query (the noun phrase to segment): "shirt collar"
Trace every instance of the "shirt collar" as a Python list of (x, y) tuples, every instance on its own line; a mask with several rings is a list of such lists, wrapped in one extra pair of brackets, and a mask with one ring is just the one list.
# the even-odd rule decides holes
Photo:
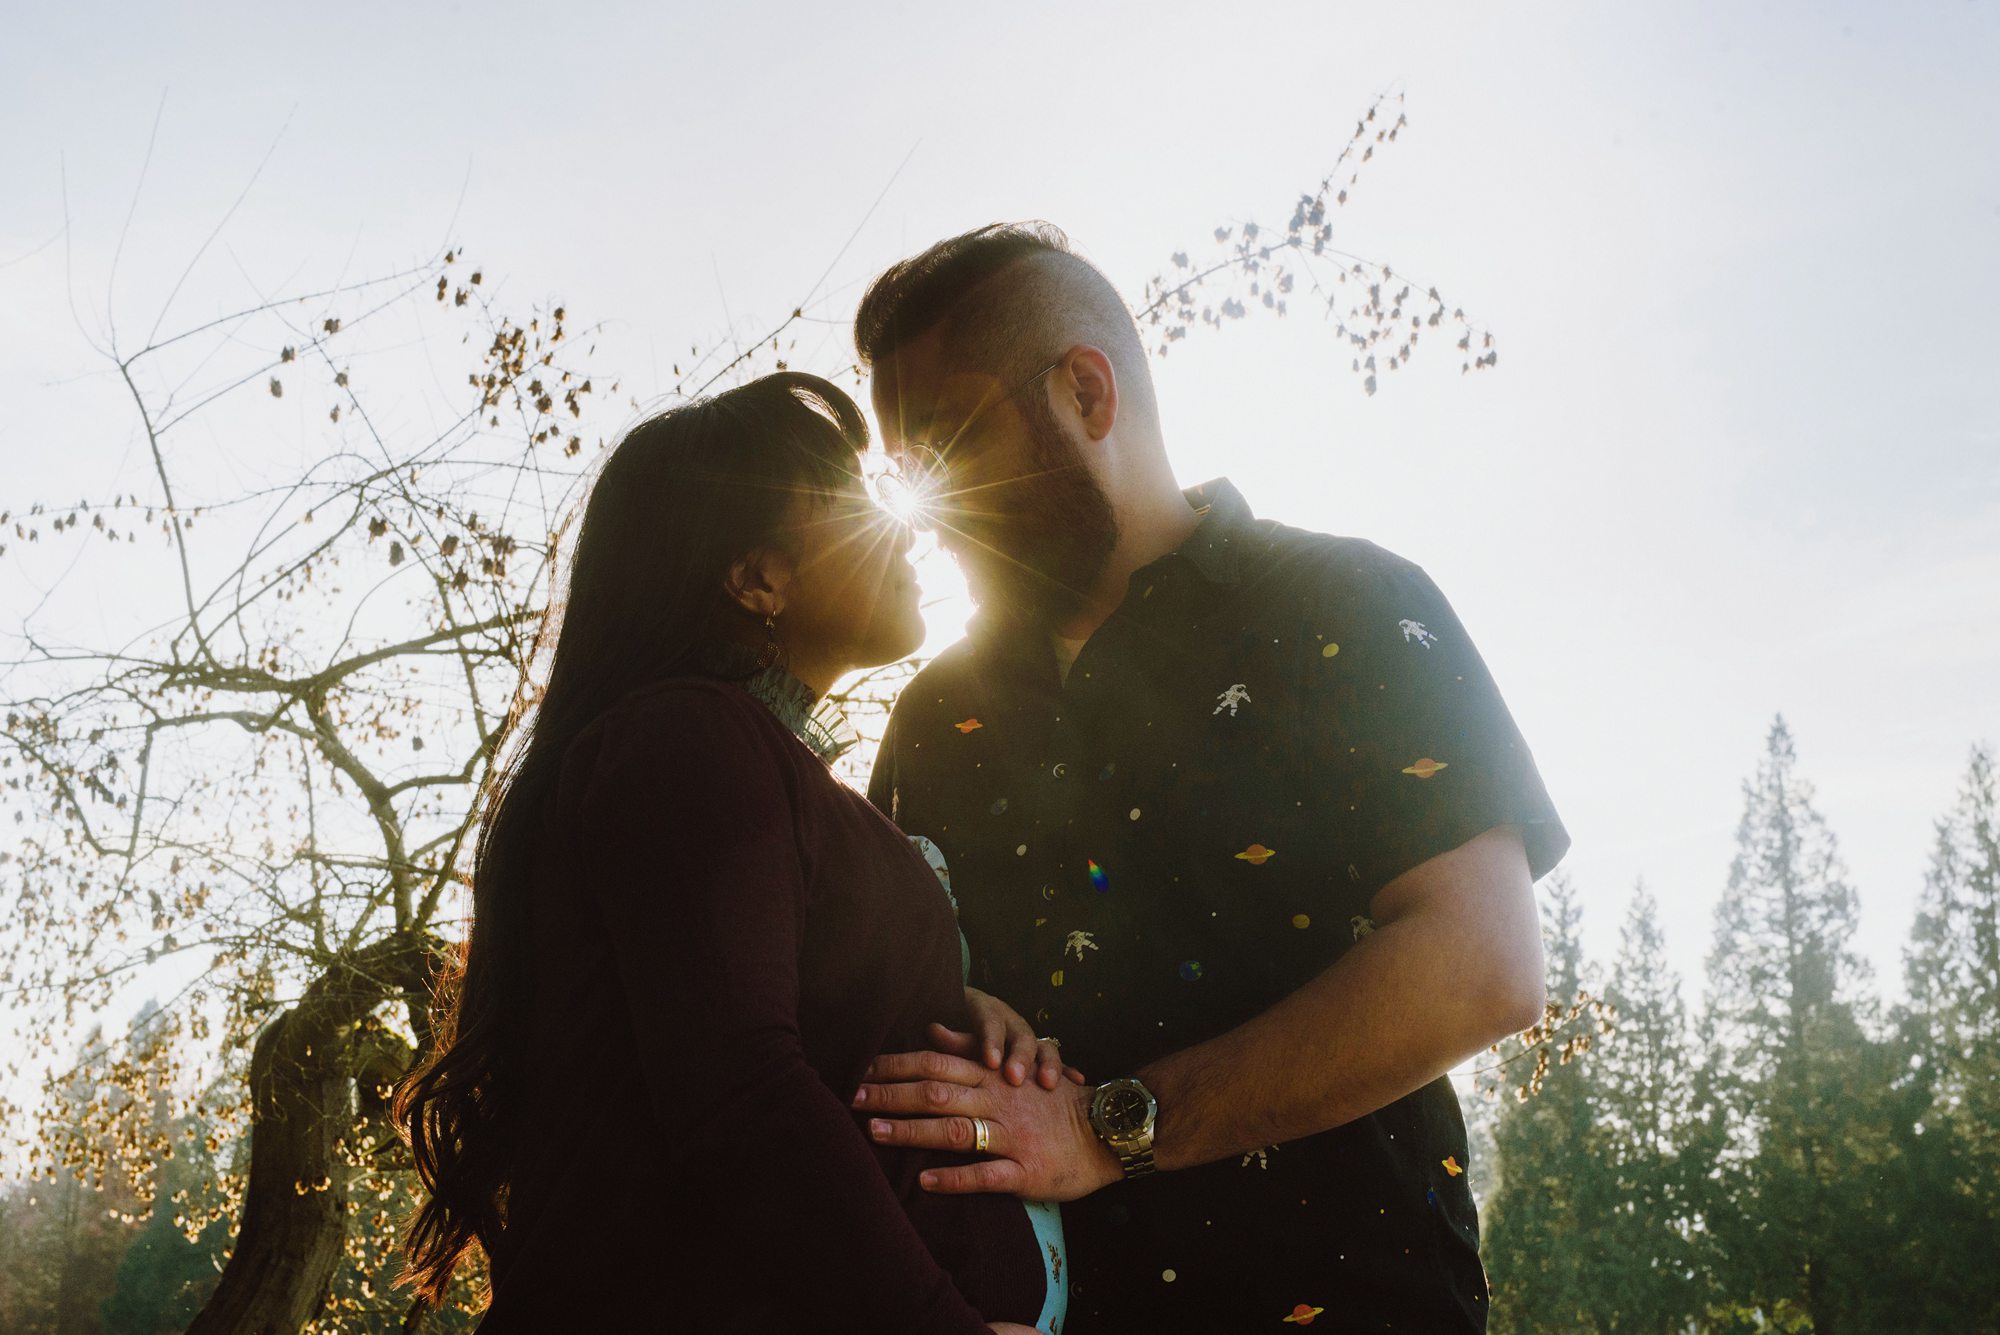
[[(1159, 571), (1168, 562), (1186, 561), (1212, 586), (1233, 586), (1239, 582), (1242, 551), (1256, 539), (1255, 518), (1242, 494), (1227, 478), (1217, 478), (1182, 491), (1201, 519), (1182, 545), (1134, 573), (1132, 584), (1138, 586), (1144, 573)], [(1006, 657), (1028, 656), (1038, 661), (1047, 653), (1047, 643), (1040, 635), (1022, 635), (999, 614), (982, 608), (967, 627), (970, 636), (981, 652)]]
[(1178, 557), (1193, 565), (1211, 583), (1231, 586), (1238, 582), (1242, 549), (1252, 537), (1254, 517), (1240, 491), (1226, 478), (1217, 478), (1185, 490), (1183, 494), (1202, 518), (1185, 542), (1162, 560)]

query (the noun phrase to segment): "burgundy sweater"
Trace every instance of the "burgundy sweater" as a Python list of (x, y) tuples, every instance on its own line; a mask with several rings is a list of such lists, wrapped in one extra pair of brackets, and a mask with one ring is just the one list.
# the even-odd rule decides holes
[(740, 687), (685, 676), (637, 689), (581, 732), (565, 756), (533, 905), (535, 1050), (529, 1145), (518, 1161), (492, 1306), (479, 1330), (893, 1331), (903, 1335), (976, 1335), (990, 1319), (1033, 1323), (1044, 1301), (1044, 1270), (1029, 1218), (1012, 1196), (937, 1196), (916, 1186), (918, 1171), (962, 1156), (873, 1146), (849, 1101), (876, 1054), (922, 1048), (928, 1021), (967, 1026), (956, 924), (944, 890), (905, 837)]

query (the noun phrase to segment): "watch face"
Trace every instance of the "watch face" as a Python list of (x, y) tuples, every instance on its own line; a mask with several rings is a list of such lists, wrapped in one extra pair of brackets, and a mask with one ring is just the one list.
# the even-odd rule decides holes
[(1132, 1088), (1119, 1088), (1107, 1092), (1102, 1105), (1101, 1115), (1105, 1127), (1114, 1134), (1131, 1134), (1142, 1130), (1147, 1120), (1148, 1101), (1142, 1093)]

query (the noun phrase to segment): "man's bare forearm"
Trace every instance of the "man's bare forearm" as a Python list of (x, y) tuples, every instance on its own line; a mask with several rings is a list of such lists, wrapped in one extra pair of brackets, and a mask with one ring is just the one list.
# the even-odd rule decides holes
[(1221, 1036), (1158, 1060), (1138, 1073), (1160, 1102), (1154, 1146), (1156, 1164), (1164, 1170), (1190, 1167), (1324, 1131), (1367, 1114), (1421, 1087), (1496, 1040), (1531, 1025), (1519, 985), (1483, 957), (1479, 919), (1440, 913), (1417, 913), (1379, 926), (1319, 976), (1262, 1014)]

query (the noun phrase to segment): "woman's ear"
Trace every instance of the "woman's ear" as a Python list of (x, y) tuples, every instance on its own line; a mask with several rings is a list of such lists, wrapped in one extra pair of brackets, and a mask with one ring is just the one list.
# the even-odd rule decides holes
[(776, 617), (784, 608), (784, 589), (793, 574), (790, 559), (776, 549), (761, 547), (753, 550), (731, 566), (724, 580), (725, 593), (737, 604), (761, 619)]

